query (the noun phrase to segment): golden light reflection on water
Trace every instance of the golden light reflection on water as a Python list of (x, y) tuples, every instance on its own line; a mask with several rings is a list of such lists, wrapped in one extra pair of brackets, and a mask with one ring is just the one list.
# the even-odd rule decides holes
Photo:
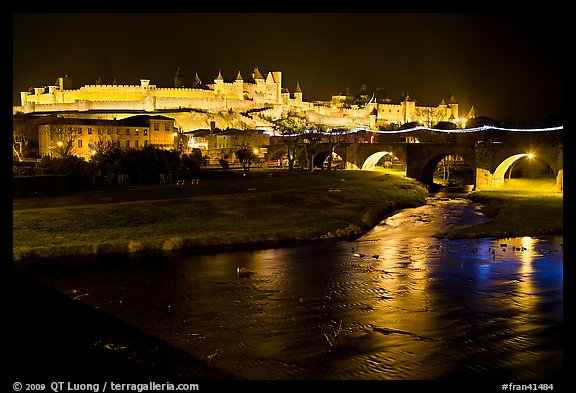
[[(78, 291), (90, 293), (86, 300), (107, 312), (166, 340), (217, 366), (250, 379), (326, 378), (331, 379), (433, 379), (447, 376), (477, 376), (493, 373), (505, 373), (512, 378), (537, 378), (557, 369), (562, 318), (561, 255), (557, 248), (547, 255), (536, 238), (486, 239), (453, 241), (431, 237), (434, 227), (441, 227), (444, 218), (451, 220), (466, 213), (457, 203), (450, 216), (433, 206), (399, 215), (357, 241), (268, 250), (190, 256), (87, 275), (55, 278), (54, 286), (68, 288), (71, 282)], [(254, 272), (248, 279), (237, 276), (238, 266)]]

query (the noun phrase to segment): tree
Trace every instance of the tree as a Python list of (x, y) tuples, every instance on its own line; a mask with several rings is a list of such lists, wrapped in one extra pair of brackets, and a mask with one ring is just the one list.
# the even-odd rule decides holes
[(205, 159), (202, 155), (201, 150), (197, 148), (193, 148), (190, 154), (182, 154), (180, 158), (179, 167), (178, 169), (179, 173), (178, 177), (182, 179), (190, 179), (194, 175), (198, 173), (203, 165)]
[(257, 156), (253, 149), (249, 148), (243, 148), (235, 152), (236, 157), (237, 157), (241, 164), (245, 173), (249, 171), (250, 167), (252, 164), (257, 158)]
[(342, 136), (345, 132), (345, 130), (337, 129), (327, 128), (321, 125), (318, 125), (322, 131), (327, 137), (327, 142), (329, 147), (329, 151), (328, 160), (327, 170), (331, 170), (332, 168), (333, 161), (335, 149), (342, 141)]
[(53, 149), (53, 155), (57, 157), (63, 158), (67, 158), (72, 156), (76, 156), (77, 148), (73, 145), (76, 139), (76, 135), (74, 133), (71, 129), (65, 130), (63, 124), (60, 124), (65, 120), (61, 119), (58, 119), (53, 126), (56, 128), (54, 134), (58, 136), (58, 141)]
[(434, 108), (424, 107), (419, 107), (415, 108), (415, 117), (421, 120), (419, 121), (427, 127), (431, 127), (439, 121), (439, 115), (438, 111)]
[(308, 126), (308, 120), (303, 116), (288, 112), (286, 115), (273, 121), (276, 130), (282, 135), (282, 139), (287, 151), (287, 156), (289, 171), (293, 171), (297, 151), (301, 137)]
[(36, 164), (36, 167), (46, 173), (66, 175), (68, 178), (68, 185), (71, 191), (78, 191), (90, 188), (93, 176), (95, 175), (96, 169), (95, 165), (86, 161), (76, 156), (71, 155), (64, 157), (50, 158), (49, 156), (45, 156), (41, 161)]
[(321, 137), (319, 133), (318, 133), (316, 129), (312, 129), (307, 131), (303, 137), (304, 144), (303, 145), (303, 149), (307, 162), (308, 171), (312, 171), (314, 167), (314, 158), (316, 154), (316, 150), (317, 144), (321, 141)]
[[(20, 160), (24, 158), (31, 158), (34, 153), (31, 151), (37, 150), (39, 145), (37, 128), (39, 124), (46, 121), (45, 118), (38, 118), (21, 113), (19, 113), (13, 116), (13, 153), (14, 159)], [(37, 158), (37, 153), (35, 155)]]

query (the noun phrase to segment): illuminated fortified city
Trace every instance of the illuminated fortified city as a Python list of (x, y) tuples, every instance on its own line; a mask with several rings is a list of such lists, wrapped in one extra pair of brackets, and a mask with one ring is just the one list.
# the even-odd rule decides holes
[[(331, 127), (346, 128), (365, 127), (373, 129), (394, 128), (414, 121), (430, 127), (441, 121), (456, 122), (466, 120), (459, 117), (458, 105), (453, 96), (447, 104), (443, 98), (436, 107), (420, 106), (407, 94), (399, 104), (366, 95), (359, 101), (348, 95), (335, 95), (328, 101), (304, 102), (300, 83), (296, 85), (292, 96), (288, 89), (282, 86), (282, 71), (273, 71), (264, 75), (256, 67), (252, 73), (250, 82), (245, 81), (239, 70), (233, 81), (225, 81), (220, 71), (212, 83), (205, 83), (196, 75), (191, 87), (186, 87), (178, 69), (174, 78), (174, 87), (164, 88), (153, 85), (149, 79), (141, 79), (139, 85), (120, 85), (115, 83), (108, 85), (98, 83), (73, 89), (71, 79), (66, 76), (58, 78), (54, 85), (33, 88), (21, 93), (21, 105), (13, 107), (13, 113), (61, 113), (68, 117), (87, 117), (88, 113), (99, 112), (99, 118), (118, 119), (140, 113), (161, 113), (175, 119), (176, 127), (181, 131), (208, 128), (213, 121), (219, 129), (233, 128), (244, 129), (273, 130), (270, 120), (277, 119), (289, 112), (306, 116), (311, 122)], [(472, 108), (467, 117), (473, 116)]]

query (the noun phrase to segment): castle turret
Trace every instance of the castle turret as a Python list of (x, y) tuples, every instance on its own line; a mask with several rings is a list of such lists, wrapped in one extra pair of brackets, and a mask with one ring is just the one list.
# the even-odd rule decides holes
[(294, 94), (294, 100), (298, 103), (302, 103), (303, 99), (303, 94), (299, 84), (299, 81), (297, 81), (297, 85)]
[(275, 71), (273, 72), (272, 72), (274, 80), (276, 84), (276, 102), (278, 103), (282, 103), (282, 72), (280, 71)]
[(198, 73), (195, 73), (195, 76), (193, 84), (194, 87), (198, 87), (202, 85), (202, 82), (198, 75)]
[(411, 122), (414, 117), (415, 107), (415, 103), (411, 98), (407, 92), (406, 98), (402, 101), (401, 105), (402, 115), (404, 123), (408, 123)]
[(253, 100), (256, 102), (263, 102), (265, 99), (266, 89), (265, 80), (263, 76), (256, 66), (252, 74), (252, 77), (256, 85), (254, 91)]
[(290, 96), (290, 93), (288, 89), (286, 88), (282, 88), (281, 93), (281, 103), (284, 104), (288, 104)]
[(253, 80), (256, 82), (258, 82), (258, 80), (262, 80), (263, 82), (264, 78), (263, 75), (261, 73), (258, 69), (258, 67), (256, 67), (253, 72), (252, 75)]
[(60, 90), (68, 90), (72, 89), (72, 81), (68, 76), (68, 75), (63, 76), (65, 77), (59, 77), (56, 82), (56, 85), (59, 86)]
[(182, 74), (181, 73), (180, 67), (178, 67), (176, 74), (174, 78), (174, 87), (176, 88), (180, 88), (184, 87), (184, 78)]
[(369, 114), (369, 118), (370, 128), (375, 130), (377, 121), (378, 113), (376, 107), (374, 107)]
[(235, 93), (238, 99), (243, 99), (244, 97), (243, 93), (244, 91), (244, 82), (240, 72), (239, 70), (238, 73), (234, 82), (235, 88)]
[(448, 107), (446, 103), (445, 102), (444, 98), (443, 98), (438, 106), (439, 120), (442, 121), (448, 121), (449, 115), (448, 111)]
[(458, 119), (459, 115), (458, 114), (458, 104), (455, 99), (454, 96), (453, 94), (448, 105), (448, 108), (449, 106), (451, 112), (450, 117), (454, 119)]
[(221, 74), (221, 73), (220, 69), (218, 75), (214, 80), (214, 93), (217, 94), (223, 94), (224, 92), (224, 80)]

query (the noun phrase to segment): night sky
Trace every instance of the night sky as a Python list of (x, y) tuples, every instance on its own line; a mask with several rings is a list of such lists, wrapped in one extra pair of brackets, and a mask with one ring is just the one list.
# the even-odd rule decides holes
[(197, 72), (205, 83), (212, 83), (220, 70), (225, 81), (233, 81), (239, 70), (245, 81), (251, 81), (251, 73), (255, 66), (263, 73), (278, 70), (283, 72), (283, 85), (293, 93), (298, 80), (306, 100), (329, 100), (331, 95), (345, 92), (347, 87), (356, 94), (364, 83), (369, 91), (380, 87), (394, 103), (398, 103), (406, 91), (419, 105), (437, 106), (443, 98), (447, 103), (453, 94), (460, 107), (460, 115), (466, 115), (473, 104), (477, 116), (486, 116), (502, 122), (541, 122), (550, 116), (562, 117), (564, 16), (559, 12), (507, 12), (433, 13), (429, 12), (245, 13), (103, 13), (88, 12), (84, 13), (13, 13), (13, 104), (20, 105), (19, 92), (29, 88), (53, 84), (59, 76), (69, 75), (75, 88), (94, 83), (99, 77), (103, 83), (138, 84), (141, 78), (146, 78), (159, 87), (173, 87), (173, 78), (179, 66), (189, 86)]

